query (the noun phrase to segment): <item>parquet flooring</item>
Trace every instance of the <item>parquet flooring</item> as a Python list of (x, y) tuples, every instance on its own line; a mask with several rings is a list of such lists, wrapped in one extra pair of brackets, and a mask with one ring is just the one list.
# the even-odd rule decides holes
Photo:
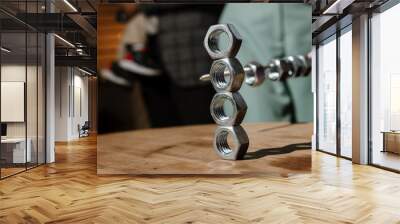
[(355, 165), (348, 161), (318, 152), (313, 152), (312, 171), (307, 174), (255, 176), (144, 176), (139, 177), (127, 176), (96, 176), (96, 142), (94, 136), (80, 141), (57, 145), (57, 163), (40, 167), (7, 179), (0, 181), (0, 223), (166, 223), (310, 223), (400, 223), (400, 175), (372, 167)]
[(10, 176), (17, 173), (24, 171), (25, 171), (25, 167), (17, 168), (11, 167), (10, 169), (9, 167), (5, 168), (3, 168), (5, 167), (1, 168), (1, 173), (2, 177), (5, 177)]

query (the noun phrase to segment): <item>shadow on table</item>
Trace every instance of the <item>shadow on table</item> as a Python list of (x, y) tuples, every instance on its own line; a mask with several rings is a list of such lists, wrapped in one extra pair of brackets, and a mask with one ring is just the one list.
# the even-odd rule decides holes
[(252, 152), (249, 152), (245, 155), (244, 160), (249, 160), (258, 159), (266, 156), (273, 155), (286, 154), (299, 150), (308, 150), (312, 147), (310, 142), (305, 142), (307, 143), (299, 143), (287, 145), (283, 147), (275, 148), (268, 148), (260, 149), (256, 151)]

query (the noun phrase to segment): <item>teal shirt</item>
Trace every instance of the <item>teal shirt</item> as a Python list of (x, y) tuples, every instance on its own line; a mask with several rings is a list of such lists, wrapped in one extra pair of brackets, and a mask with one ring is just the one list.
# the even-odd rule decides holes
[[(273, 3), (255, 3), (251, 4), (245, 3), (230, 3), (225, 6), (220, 19), (220, 23), (231, 23), (237, 28), (243, 39), (242, 45), (237, 57), (244, 65), (251, 61), (255, 61), (265, 64), (271, 59), (300, 54), (308, 54), (311, 50), (311, 25), (312, 17), (311, 7), (307, 4), (281, 3), (277, 4)], [(244, 122), (250, 122), (273, 121), (280, 121), (303, 122), (312, 121), (313, 117), (313, 98), (311, 90), (311, 76), (288, 80), (281, 82), (272, 82), (267, 80), (260, 86), (254, 88), (244, 84), (241, 89), (240, 92), (248, 104), (248, 109)]]

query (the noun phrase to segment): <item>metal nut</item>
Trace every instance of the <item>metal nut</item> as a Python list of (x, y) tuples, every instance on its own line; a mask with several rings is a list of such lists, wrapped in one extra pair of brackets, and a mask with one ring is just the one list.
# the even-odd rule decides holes
[(307, 55), (308, 56), (299, 55), (297, 56), (296, 56), (299, 60), (300, 61), (301, 61), (302, 68), (300, 72), (299, 71), (299, 76), (305, 76), (309, 75), (309, 74), (311, 71), (311, 58)]
[[(215, 94), (211, 102), (210, 107), (210, 111), (213, 119), (218, 125), (227, 126), (239, 125), (243, 120), (247, 111), (247, 105), (243, 98), (239, 92), (234, 93), (228, 92), (219, 93)], [(231, 114), (227, 112), (226, 104), (224, 103), (229, 103), (232, 109)]]
[[(214, 149), (219, 156), (223, 159), (230, 160), (238, 160), (243, 159), (248, 149), (249, 143), (248, 135), (242, 126), (221, 126), (216, 129), (214, 139), (214, 144), (213, 142)], [(234, 145), (229, 145), (228, 140), (230, 134), (235, 142)]]
[(257, 62), (251, 62), (244, 66), (245, 78), (245, 82), (250, 86), (254, 87), (258, 86), (262, 84), (265, 78), (264, 67), (260, 64)]
[(289, 56), (284, 59), (287, 63), (288, 67), (288, 76), (291, 77), (296, 77), (300, 76), (303, 68), (303, 64), (301, 60), (296, 56)]
[(273, 59), (265, 68), (264, 72), (268, 78), (274, 81), (286, 79), (289, 75), (288, 76), (288, 71), (289, 69), (288, 64), (285, 60)]
[[(241, 45), (242, 39), (240, 35), (237, 31), (232, 24), (218, 24), (216, 25), (210, 26), (205, 37), (204, 42), (204, 46), (208, 53), (212, 59), (218, 59), (236, 56), (239, 50)], [(227, 48), (224, 50), (218, 46), (219, 42), (219, 38), (222, 33), (226, 34), (229, 42)]]
[(227, 91), (231, 92), (235, 92), (239, 90), (243, 82), (244, 78), (244, 71), (242, 66), (240, 62), (235, 58), (223, 58), (213, 62), (210, 70), (211, 82), (217, 92)]

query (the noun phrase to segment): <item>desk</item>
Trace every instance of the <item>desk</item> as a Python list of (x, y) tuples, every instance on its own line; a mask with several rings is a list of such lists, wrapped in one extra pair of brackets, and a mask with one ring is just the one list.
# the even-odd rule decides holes
[(110, 134), (98, 135), (97, 142), (97, 173), (102, 175), (119, 174), (198, 174), (271, 174), (288, 175), (294, 173), (305, 173), (310, 171), (311, 165), (311, 146), (312, 124), (264, 123), (243, 125), (248, 133), (250, 141), (249, 149), (243, 161), (233, 161), (221, 160), (215, 152), (212, 146), (213, 138), (216, 125), (201, 125), (137, 130)]
[(28, 162), (31, 162), (31, 158), (32, 156), (31, 151), (31, 147), (32, 143), (30, 138), (26, 138), (28, 143), (25, 152), (25, 138), (4, 138), (6, 139), (1, 139), (1, 151), (2, 159), (5, 159), (6, 163), (11, 163), (16, 164)]
[(383, 135), (383, 151), (381, 152), (390, 152), (398, 154), (400, 154), (400, 131), (384, 131), (380, 133), (384, 134)]

